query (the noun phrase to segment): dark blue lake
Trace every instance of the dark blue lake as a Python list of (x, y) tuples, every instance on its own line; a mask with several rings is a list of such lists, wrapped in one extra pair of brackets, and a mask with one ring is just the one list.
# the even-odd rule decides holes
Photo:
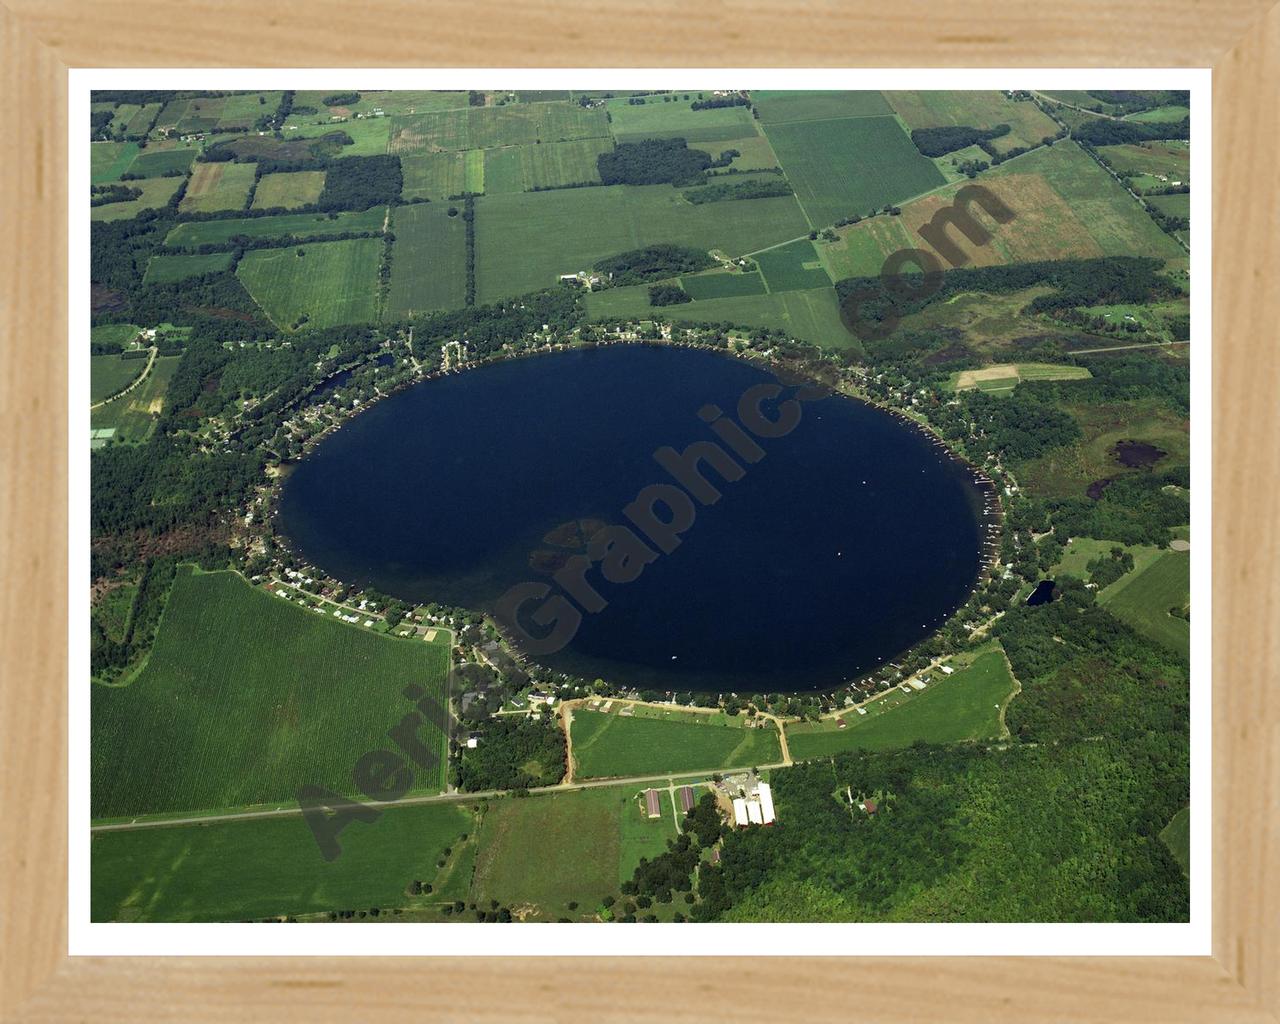
[[(827, 689), (894, 657), (937, 627), (968, 596), (980, 565), (982, 496), (970, 472), (909, 423), (843, 396), (804, 401), (798, 425), (783, 437), (754, 439), (765, 454), (753, 463), (738, 457), (742, 478), (729, 483), (703, 464), (703, 475), (723, 494), (718, 503), (696, 506), (696, 516), (671, 554), (661, 554), (632, 581), (609, 583), (596, 567), (586, 575), (607, 606), (584, 615), (568, 647), (535, 659), (555, 669), (648, 688), (747, 692)], [(605, 524), (633, 527), (622, 512), (647, 485), (675, 483), (654, 452), (717, 439), (698, 411), (713, 403), (735, 420), (743, 392), (776, 379), (755, 365), (707, 351), (631, 345), (512, 360), (421, 384), (383, 400), (323, 441), (286, 479), (279, 505), (278, 528), (301, 555), (338, 578), (408, 599), (490, 610), (509, 587), (527, 581), (557, 586), (551, 576)], [(773, 419), (794, 387), (761, 407)]]

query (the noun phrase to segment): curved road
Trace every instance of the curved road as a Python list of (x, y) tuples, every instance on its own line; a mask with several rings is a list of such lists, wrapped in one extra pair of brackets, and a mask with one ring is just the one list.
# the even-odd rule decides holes
[(96, 403), (91, 404), (90, 409), (92, 411), (118, 399), (129, 393), (141, 384), (147, 377), (152, 369), (158, 354), (158, 347), (152, 346), (149, 350), (150, 355), (148, 361), (141, 374), (123, 390), (108, 398)]

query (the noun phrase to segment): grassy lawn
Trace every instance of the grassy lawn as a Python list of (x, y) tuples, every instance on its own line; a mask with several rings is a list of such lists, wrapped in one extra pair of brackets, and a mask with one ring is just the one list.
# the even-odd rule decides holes
[(393, 246), (391, 279), (388, 300), (388, 316), (395, 319), (426, 311), (460, 309), (466, 304), (466, 250), (465, 223), (461, 215), (450, 217), (446, 203), (426, 203), (397, 207), (392, 228), (396, 238)]
[[(641, 856), (653, 857), (664, 851), (666, 840), (676, 835), (668, 793), (662, 792), (664, 816), (649, 821), (643, 810), (639, 787), (613, 787), (491, 801), (484, 817), (470, 898), (482, 906), (492, 898), (515, 909), (523, 908), (530, 920), (592, 919), (605, 895), (617, 895), (620, 882), (629, 877)], [(577, 910), (569, 910), (567, 903), (578, 902)]]
[(716, 323), (727, 322), (749, 327), (760, 326), (784, 330), (794, 337), (828, 348), (860, 348), (859, 342), (842, 324), (835, 292), (830, 286), (820, 289), (769, 294), (747, 294), (699, 300), (673, 307), (654, 308), (649, 305), (647, 286), (606, 289), (587, 296), (586, 305), (588, 316), (594, 318), (664, 316), (676, 321)]
[(255, 179), (256, 169), (253, 164), (225, 162), (198, 162), (179, 207), (181, 212), (207, 212), (243, 209)]
[(945, 180), (931, 161), (919, 153), (894, 116), (884, 116), (789, 122), (766, 127), (767, 136), (813, 227), (823, 227), (852, 214), (865, 215), (886, 204), (899, 202), (943, 184)]
[(319, 327), (370, 322), (377, 319), (378, 269), (384, 244), (380, 238), (359, 238), (342, 241), (312, 243), (302, 246), (254, 250), (245, 253), (237, 268), (237, 275), (255, 301), (278, 326), (288, 329), (305, 317), (308, 326)]
[(308, 824), (300, 817), (236, 821), (95, 834), (91, 842), (91, 918), (95, 921), (134, 921), (157, 922), (240, 921), (287, 915), (324, 914), (331, 910), (412, 907), (434, 901), (436, 894), (413, 897), (405, 892), (414, 879), (428, 883), (444, 872), (436, 866), (446, 848), (458, 846), (461, 835), (474, 832), (474, 816), (464, 804), (430, 804), (389, 808), (373, 823), (354, 822), (340, 834), (341, 854), (334, 862), (324, 862)]
[(90, 357), (90, 393), (92, 402), (98, 402), (121, 390), (138, 376), (147, 365), (147, 358), (122, 359), (120, 355), (98, 355)]
[(325, 171), (298, 171), (266, 174), (259, 180), (252, 205), (254, 209), (292, 208), (311, 204), (317, 200), (323, 189)]
[(1190, 863), (1190, 807), (1180, 810), (1159, 834), (1160, 838), (1180, 865), (1184, 873), (1189, 875)]
[(301, 238), (347, 232), (381, 232), (387, 211), (384, 206), (360, 212), (283, 214), (274, 216), (181, 223), (171, 230), (164, 241), (167, 246), (192, 248), (205, 244), (224, 244), (239, 234), (253, 239), (290, 236)]
[[(174, 584), (153, 649), (141, 670), (127, 686), (92, 685), (92, 813), (95, 818), (292, 803), (300, 786), (313, 783), (353, 796), (352, 767), (365, 752), (392, 744), (384, 735), (413, 708), (400, 690), (413, 682), (442, 699), (448, 668), (448, 651), (441, 645), (385, 638), (300, 607), (251, 586), (234, 572), (196, 573), (184, 568)], [(413, 791), (435, 791), (442, 785), (443, 769), (418, 773)], [(420, 733), (443, 756), (443, 735), (424, 725)]]
[(988, 650), (949, 677), (936, 670), (931, 671), (926, 689), (906, 695), (896, 688), (867, 706), (866, 716), (851, 712), (843, 716), (844, 730), (836, 720), (787, 726), (788, 745), (793, 759), (802, 760), (853, 749), (882, 750), (906, 747), (919, 740), (940, 744), (994, 738), (1002, 734), (999, 708), (1005, 705), (1016, 688), (1001, 650)]
[(603, 258), (652, 244), (673, 243), (738, 255), (797, 237), (809, 230), (794, 196), (691, 205), (671, 185), (637, 186), (618, 185), (523, 194), (485, 196), (476, 202), (477, 301), (482, 304), (555, 285), (558, 275), (586, 268)]
[(1138, 632), (1188, 657), (1190, 652), (1190, 625), (1189, 620), (1170, 614), (1172, 608), (1186, 609), (1190, 602), (1190, 552), (1165, 551), (1147, 567), (1134, 571), (1104, 590), (1098, 599), (1112, 613), (1130, 625)]
[(578, 708), (574, 712), (572, 736), (576, 778), (594, 778), (754, 766), (782, 760), (776, 730), (771, 726), (764, 729), (744, 729), (742, 723), (745, 719), (675, 712), (657, 713), (664, 717), (642, 717), (639, 708), (633, 717)]

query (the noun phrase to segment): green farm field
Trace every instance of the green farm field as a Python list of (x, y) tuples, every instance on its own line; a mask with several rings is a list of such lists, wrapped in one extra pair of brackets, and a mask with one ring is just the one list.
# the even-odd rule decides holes
[(254, 238), (266, 238), (292, 236), (302, 238), (310, 236), (354, 232), (382, 232), (387, 211), (385, 207), (375, 207), (367, 211), (331, 214), (319, 213), (286, 214), (251, 218), (186, 222), (179, 224), (170, 231), (165, 240), (167, 246), (193, 248), (203, 244), (225, 244), (238, 235)]
[(649, 303), (647, 286), (634, 286), (609, 289), (588, 295), (586, 299), (587, 315), (593, 319), (654, 316), (695, 323), (732, 323), (750, 327), (767, 327), (786, 331), (792, 336), (826, 348), (859, 349), (861, 343), (843, 326), (834, 288), (767, 294), (749, 294), (699, 300), (673, 307), (652, 307)]
[[(630, 877), (641, 855), (651, 859), (664, 851), (667, 840), (676, 836), (669, 793), (662, 792), (664, 815), (649, 821), (641, 808), (638, 787), (607, 787), (562, 793), (534, 795), (526, 799), (506, 798), (490, 802), (481, 827), (471, 898), (479, 906), (493, 899), (507, 905), (528, 906), (531, 912), (527, 920), (592, 919), (605, 895), (617, 895), (620, 883)], [(571, 911), (567, 903), (576, 902), (579, 906)]]
[(412, 880), (430, 883), (440, 871), (436, 866), (447, 848), (458, 846), (461, 837), (474, 831), (472, 812), (459, 803), (388, 807), (374, 823), (354, 822), (340, 833), (341, 855), (331, 863), (323, 860), (309, 826), (302, 817), (217, 822), (95, 834), (91, 841), (91, 919), (95, 921), (160, 922), (243, 921), (290, 915), (326, 914), (330, 910), (410, 908), (428, 903), (433, 896), (409, 896), (406, 891)]
[(144, 276), (144, 284), (170, 283), (205, 274), (226, 270), (231, 266), (233, 253), (228, 252), (205, 254), (164, 254), (152, 256), (149, 261)]
[(252, 205), (253, 209), (293, 208), (313, 204), (324, 189), (325, 171), (298, 171), (266, 174), (259, 180)]
[[(1185, 266), (1186, 253), (1176, 241), (1161, 230), (1137, 201), (1073, 142), (1065, 140), (1006, 161), (982, 176), (981, 183), (1014, 212), (1014, 219), (1000, 225), (975, 206), (974, 214), (992, 233), (983, 245), (976, 245), (953, 228), (947, 235), (974, 266), (982, 266), (1031, 261), (1119, 255), (1151, 256), (1171, 261), (1172, 266)], [(877, 217), (840, 230), (841, 240), (823, 248), (837, 279), (843, 271), (857, 271), (852, 277), (878, 273), (885, 259), (899, 248), (921, 245), (919, 230), (952, 202), (965, 183), (954, 183), (903, 206), (899, 218)], [(884, 222), (894, 220), (902, 222), (896, 227)]]
[(801, 239), (782, 246), (769, 249), (754, 256), (771, 293), (816, 289), (830, 286), (831, 282), (815, 250), (813, 242), (807, 239)]
[(1100, 146), (1097, 151), (1109, 165), (1118, 172), (1152, 175), (1163, 174), (1170, 178), (1184, 182), (1189, 180), (1190, 149), (1186, 142), (1172, 141), (1155, 141), (1137, 144)]
[(142, 194), (138, 198), (128, 201), (112, 203), (90, 208), (90, 219), (107, 221), (134, 218), (144, 210), (160, 208), (166, 205), (177, 191), (184, 179), (178, 176), (131, 180), (126, 183), (128, 187), (140, 190)]
[(855, 116), (882, 116), (894, 113), (883, 95), (877, 91), (851, 91), (753, 90), (751, 94), (752, 101), (759, 112), (759, 120), (766, 126), (785, 122), (840, 118)]
[(1190, 653), (1190, 625), (1188, 620), (1171, 614), (1171, 609), (1187, 609), (1190, 602), (1190, 552), (1166, 551), (1143, 570), (1136, 570), (1106, 589), (1099, 597), (1099, 601), (1113, 614), (1130, 625), (1138, 632), (1188, 657)]
[(92, 184), (100, 184), (116, 181), (128, 168), (139, 152), (136, 142), (93, 142), (90, 146), (90, 167)]
[(711, 139), (750, 138), (758, 134), (748, 108), (739, 106), (693, 110), (691, 104), (700, 94), (691, 92), (689, 102), (683, 99), (684, 93), (679, 93), (679, 98), (665, 103), (663, 95), (643, 97), (644, 103), (632, 103), (623, 97), (607, 100), (607, 109), (611, 120), (609, 126), (614, 138), (621, 143), (633, 142), (648, 138), (682, 137), (691, 143)]
[(398, 319), (427, 311), (461, 309), (466, 303), (466, 226), (461, 214), (450, 217), (445, 203), (401, 205), (394, 212), (393, 231), (395, 237), (387, 310), (389, 318)]
[(1147, 123), (1178, 123), (1190, 115), (1190, 107), (1178, 105), (1168, 105), (1142, 111), (1126, 116), (1125, 120)]
[(803, 760), (847, 750), (885, 750), (906, 747), (919, 740), (934, 743), (951, 743), (997, 738), (1004, 734), (1000, 709), (1006, 705), (1017, 688), (1000, 649), (983, 652), (948, 678), (937, 670), (930, 671), (927, 688), (907, 695), (894, 688), (868, 706), (866, 716), (851, 712), (842, 717), (847, 726), (841, 730), (836, 719), (787, 727), (788, 745), (793, 759)]
[(179, 206), (180, 212), (208, 212), (243, 209), (255, 179), (256, 168), (253, 164), (225, 162), (203, 162), (197, 164)]
[(334, 122), (323, 119), (317, 121), (313, 119), (303, 123), (286, 125), (285, 136), (288, 141), (316, 138), (335, 132), (341, 132), (350, 138), (352, 142), (343, 144), (339, 155), (344, 157), (386, 154), (391, 130), (391, 118), (385, 117)]
[(486, 153), (482, 150), (435, 153), (417, 153), (401, 157), (403, 180), (402, 197), (407, 200), (423, 198), (433, 201), (439, 201), (468, 192), (479, 193), (486, 189)]
[(1037, 146), (1042, 139), (1057, 134), (1058, 125), (1032, 102), (1010, 100), (998, 91), (961, 90), (957, 91), (919, 91), (886, 93), (886, 98), (909, 129), (950, 126), (965, 126), (987, 130), (1006, 123), (1010, 126), (1010, 133), (991, 141), (997, 152), (1003, 153), (1013, 148)]
[(1087, 368), (1073, 365), (1037, 363), (992, 364), (975, 370), (958, 371), (951, 377), (950, 386), (955, 391), (974, 389), (989, 391), (1011, 390), (1021, 381), (1078, 380), (1091, 378), (1091, 373)]
[(118, 355), (99, 355), (90, 357), (90, 393), (91, 401), (96, 403), (121, 390), (139, 376), (148, 363), (146, 358), (125, 359)]
[(119, 442), (140, 442), (146, 440), (154, 429), (156, 421), (164, 406), (164, 397), (169, 383), (182, 356), (158, 356), (151, 371), (143, 382), (128, 394), (90, 412), (91, 429), (116, 429), (115, 440)]
[(680, 282), (685, 291), (695, 300), (702, 300), (747, 295), (761, 295), (766, 293), (764, 281), (760, 274), (756, 272), (743, 273), (715, 271), (710, 273), (681, 277)]
[(177, 126), (178, 131), (182, 134), (208, 132), (218, 127), (227, 98), (223, 97), (201, 97), (189, 99)]
[(251, 128), (260, 117), (274, 113), (280, 104), (282, 93), (278, 91), (267, 91), (228, 96), (224, 100), (218, 125), (219, 128)]
[(381, 238), (359, 238), (245, 252), (237, 268), (237, 275), (253, 298), (276, 325), (287, 329), (304, 317), (308, 326), (317, 327), (373, 322), (378, 316), (378, 270), (383, 248)]
[(493, 194), (525, 191), (600, 181), (596, 157), (613, 149), (613, 142), (605, 137), (561, 142), (490, 149), (483, 152), (484, 170), (481, 189), (468, 189)]
[(944, 184), (944, 178), (931, 161), (919, 153), (894, 116), (853, 117), (774, 124), (766, 128), (767, 136), (813, 227), (823, 227), (854, 214), (864, 215), (886, 204), (897, 203)]
[[(778, 168), (778, 160), (764, 134), (737, 139), (715, 139), (690, 142), (690, 148), (703, 150), (715, 159), (728, 150), (735, 150), (739, 155), (733, 158), (729, 166), (729, 170), (742, 172)], [(708, 172), (712, 179), (724, 172), (716, 170)]]
[(500, 146), (534, 144), (608, 136), (608, 126), (603, 109), (588, 109), (566, 103), (539, 103), (498, 107), (467, 107), (461, 109), (392, 117), (388, 150), (392, 153), (428, 152), (492, 148)]
[(371, 115), (376, 110), (381, 110), (385, 115), (463, 108), (468, 106), (468, 93), (464, 91), (384, 90), (360, 90), (357, 102), (345, 105), (332, 105), (324, 103), (325, 98), (339, 95), (350, 91), (343, 89), (300, 90), (296, 93), (294, 103), (296, 107), (315, 107), (327, 117), (331, 114), (349, 117), (357, 113)]
[(720, 716), (671, 713), (669, 718), (642, 717), (638, 710), (634, 717), (576, 708), (572, 726), (572, 747), (576, 778), (596, 778), (754, 766), (779, 762), (782, 758), (776, 730), (772, 726), (762, 729), (744, 729), (739, 719)]
[(187, 173), (191, 168), (198, 151), (189, 148), (156, 149), (148, 148), (138, 154), (128, 169), (128, 173), (145, 178), (161, 177), (174, 172)]
[(555, 285), (558, 275), (588, 268), (603, 258), (652, 244), (673, 243), (738, 255), (800, 236), (809, 230), (794, 196), (691, 205), (669, 185), (637, 186), (618, 185), (513, 195), (485, 196), (476, 202), (476, 252), (477, 302), (487, 303)]
[[(413, 709), (400, 690), (414, 682), (443, 703), (449, 667), (446, 645), (386, 638), (304, 609), (255, 587), (233, 572), (195, 573), (184, 567), (176, 578), (153, 647), (140, 671), (124, 686), (92, 685), (91, 718), (92, 814), (94, 818), (288, 804), (296, 799), (299, 786), (313, 783), (347, 796), (356, 795), (352, 767), (365, 752), (391, 745), (385, 734)], [(417, 773), (412, 792), (436, 792), (443, 782), (444, 736), (427, 724), (419, 733), (440, 755), (441, 767)]]

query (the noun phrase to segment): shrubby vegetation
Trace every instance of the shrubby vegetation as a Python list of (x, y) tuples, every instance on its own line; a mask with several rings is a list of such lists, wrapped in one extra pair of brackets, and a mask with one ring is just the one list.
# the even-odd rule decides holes
[(947, 126), (913, 129), (910, 134), (913, 142), (921, 154), (930, 157), (939, 157), (975, 144), (979, 144), (1008, 134), (1012, 130), (1008, 124), (1000, 124), (989, 130), (984, 130), (966, 126)]
[(552, 718), (513, 716), (495, 716), (485, 723), (478, 747), (462, 749), (456, 763), (458, 784), (461, 789), (471, 791), (521, 789), (558, 782), (565, 772), (567, 755), (564, 735)]
[(663, 244), (630, 251), (598, 261), (593, 269), (609, 278), (611, 284), (617, 286), (632, 285), (674, 277), (707, 269), (715, 265), (715, 260), (705, 251), (679, 245)]
[(1190, 122), (1187, 118), (1179, 122), (1142, 122), (1111, 119), (1097, 119), (1085, 123), (1072, 131), (1072, 138), (1079, 142), (1094, 146), (1125, 144), (1156, 140), (1188, 139), (1190, 134)]
[(793, 188), (782, 176), (775, 176), (771, 179), (718, 183), (683, 192), (683, 198), (696, 205), (710, 202), (764, 198), (793, 195)]
[(702, 184), (705, 180), (705, 171), (714, 164), (709, 154), (701, 150), (689, 149), (684, 138), (646, 140), (634, 143), (623, 143), (597, 157), (598, 171), (603, 185), (625, 184), (634, 185), (664, 184), (685, 185)]
[(691, 302), (692, 298), (677, 284), (656, 284), (650, 286), (648, 290), (649, 305), (654, 306), (665, 306), (681, 304)]

